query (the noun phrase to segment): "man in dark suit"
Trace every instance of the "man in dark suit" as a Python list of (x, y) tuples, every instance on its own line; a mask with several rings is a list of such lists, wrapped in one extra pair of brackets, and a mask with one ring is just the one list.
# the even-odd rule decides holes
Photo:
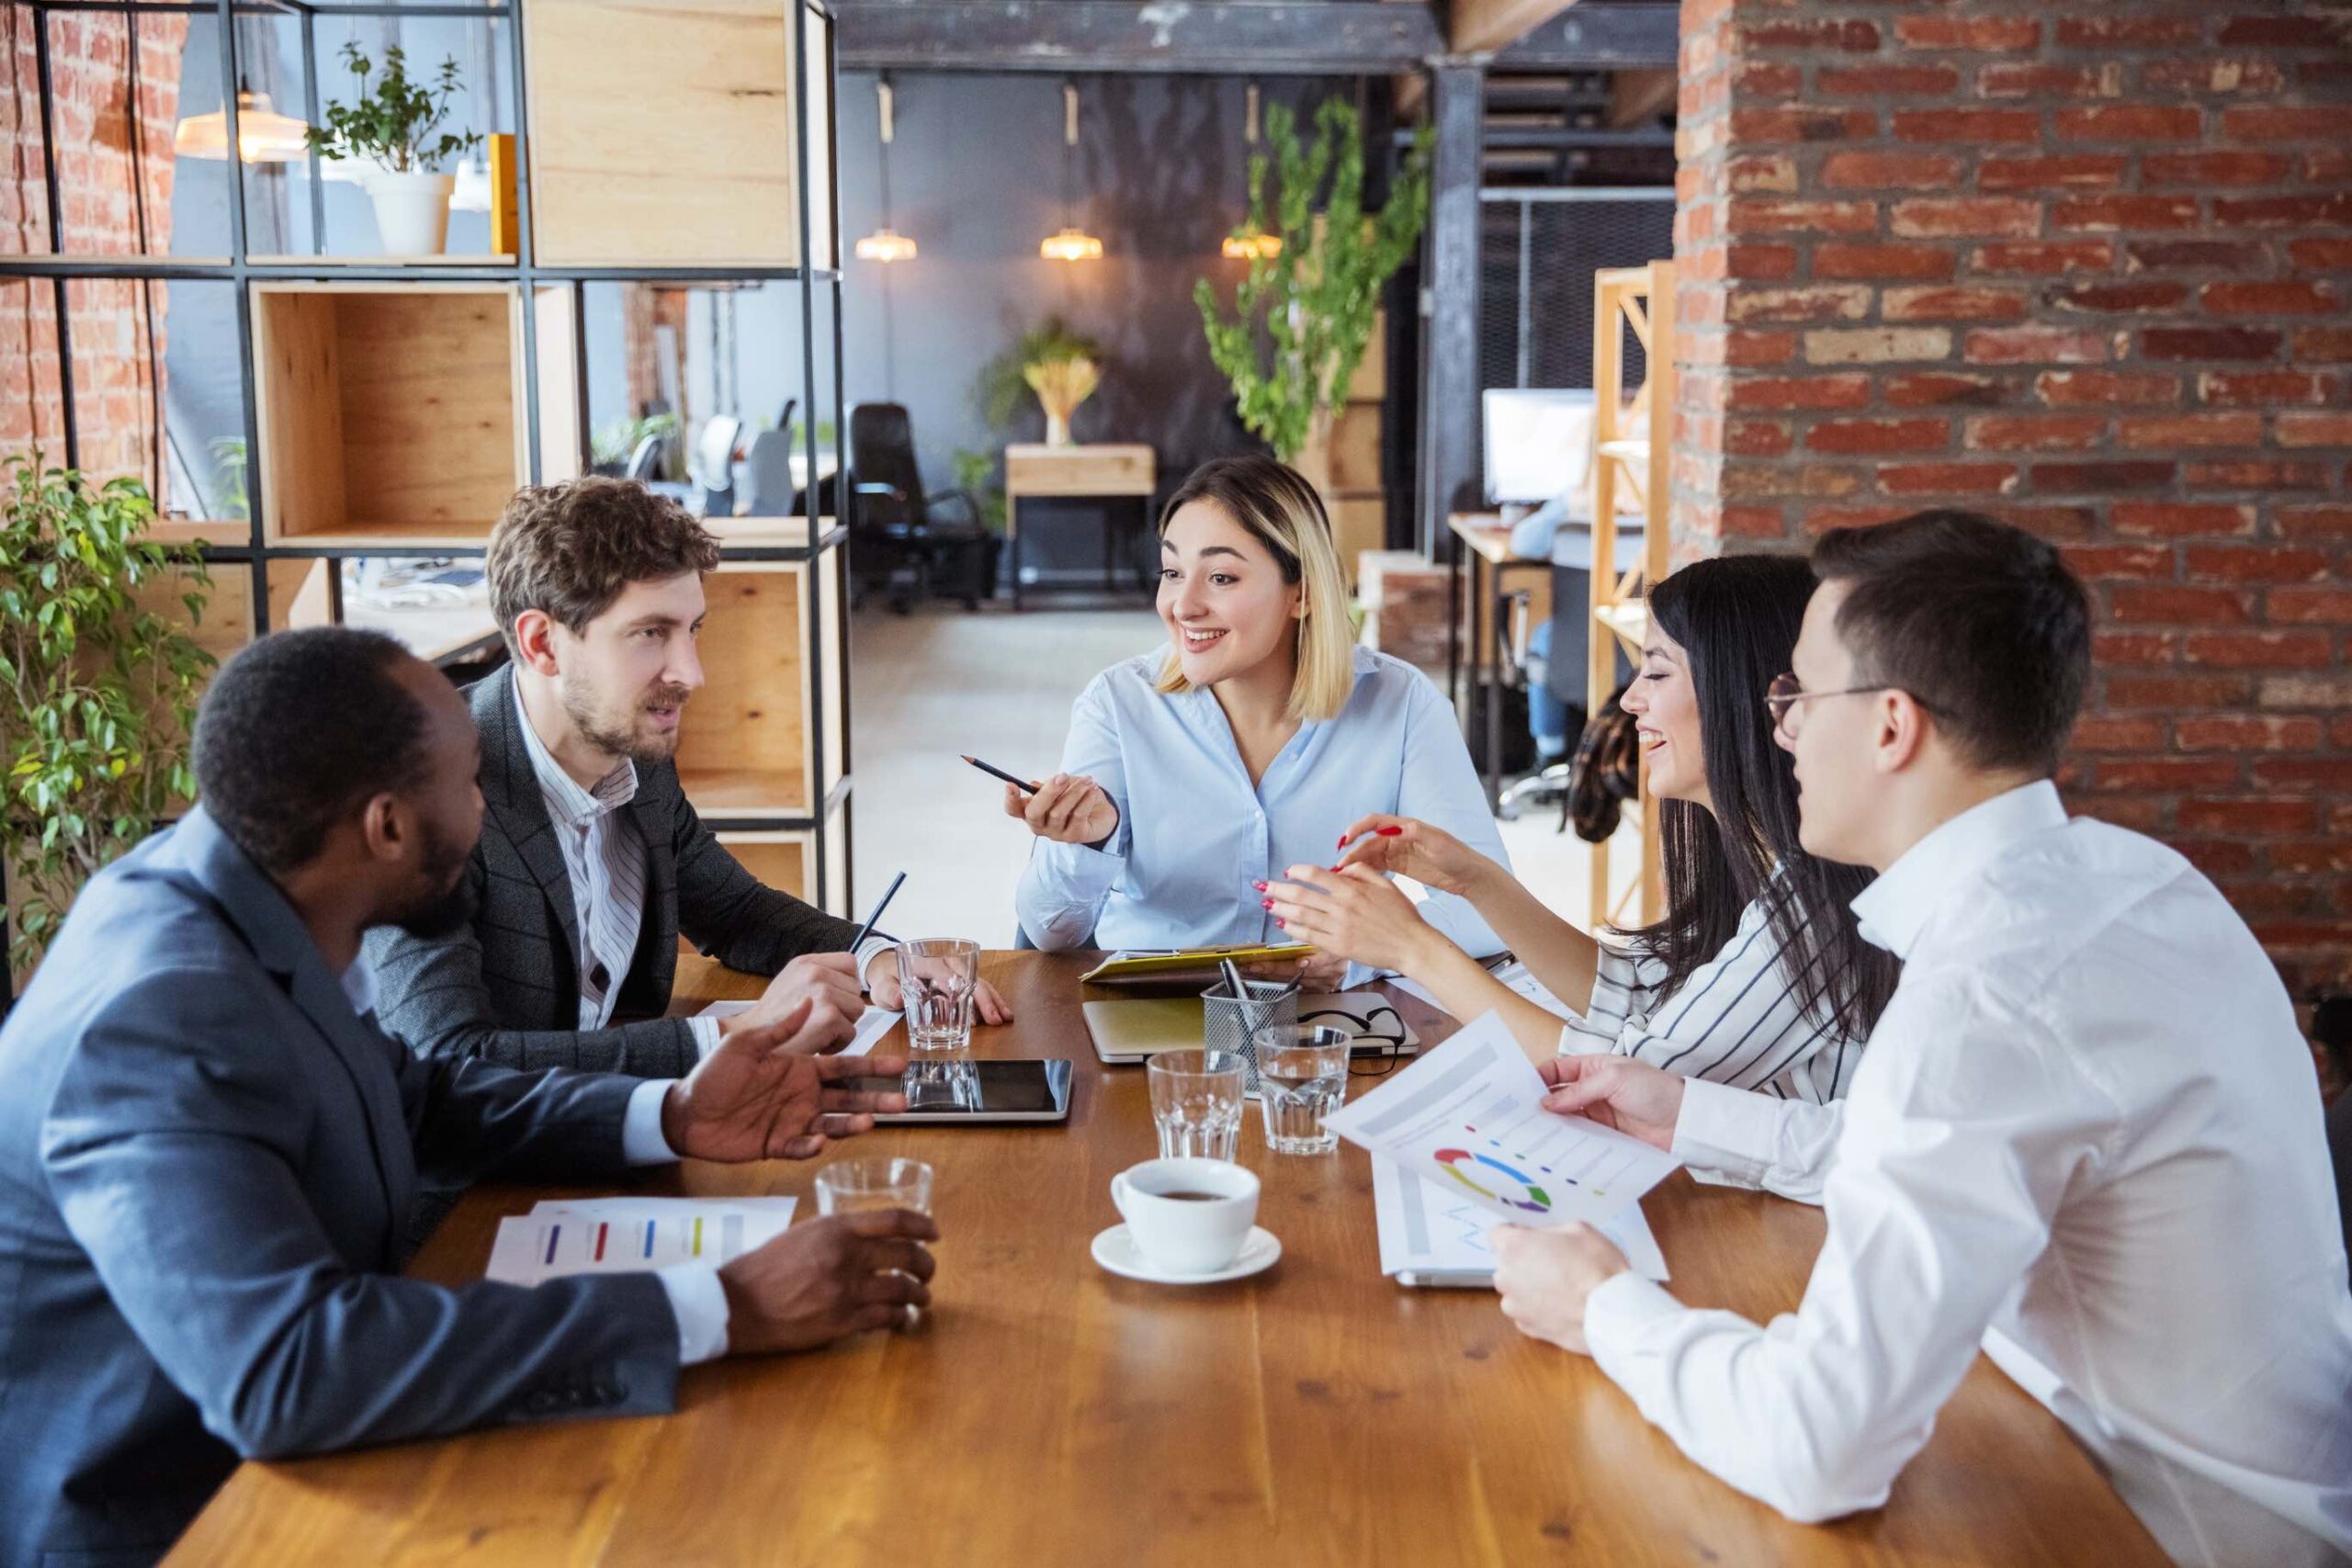
[[(481, 739), (485, 827), (468, 873), (480, 907), (469, 924), (435, 939), (387, 928), (369, 938), (387, 1028), (422, 1055), (474, 1055), (515, 1067), (559, 1066), (662, 1075), (685, 1072), (731, 1029), (763, 1026), (804, 1000), (812, 1005), (811, 1038), (827, 1049), (851, 1038), (868, 987), (877, 1006), (898, 1006), (898, 976), (884, 937), (847, 953), (856, 928), (760, 883), (718, 841), (685, 797), (673, 762), (684, 706), (705, 682), (695, 642), (705, 611), (703, 579), (719, 561), (718, 542), (688, 512), (630, 480), (595, 478), (518, 491), (492, 532), (485, 557), (492, 603), (512, 661), (467, 694)], [(733, 969), (775, 976), (759, 1004), (729, 1021), (667, 1019), (680, 932)], [(984, 983), (975, 1000), (983, 1021), (1005, 1022), (1010, 1013)]]
[(466, 918), (465, 862), (479, 823), (474, 727), (447, 681), (385, 637), (330, 627), (264, 637), (223, 668), (199, 710), (194, 754), (203, 805), (89, 883), (0, 1037), (0, 1563), (140, 1564), (159, 1556), (236, 1463), (527, 1420), (670, 1410), (680, 1366), (718, 1355), (797, 1348), (902, 1320), (928, 1296), (930, 1220), (903, 1211), (808, 1221), (729, 1264), (560, 1280), (533, 1289), (481, 1281), (453, 1289), (400, 1276), (400, 1239), (419, 1179), (613, 1178), (633, 1163), (809, 1156), (902, 1100), (854, 1091), (851, 1073), (898, 1071), (898, 1064), (805, 1055), (806, 1006), (765, 1028), (741, 1031), (682, 1080), (511, 1071), (471, 1060), (420, 1061), (374, 1027), (360, 937), (382, 921), (429, 931)]

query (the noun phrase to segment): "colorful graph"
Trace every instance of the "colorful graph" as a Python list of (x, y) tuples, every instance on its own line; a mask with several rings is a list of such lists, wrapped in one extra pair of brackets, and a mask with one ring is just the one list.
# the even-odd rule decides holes
[[(1448, 1175), (1474, 1191), (1511, 1207), (1538, 1213), (1548, 1213), (1553, 1206), (1550, 1194), (1520, 1171), (1492, 1156), (1457, 1148), (1435, 1150), (1434, 1156)], [(1471, 1179), (1463, 1168), (1464, 1162), (1474, 1162), (1496, 1171), (1518, 1185), (1525, 1197), (1495, 1190)]]

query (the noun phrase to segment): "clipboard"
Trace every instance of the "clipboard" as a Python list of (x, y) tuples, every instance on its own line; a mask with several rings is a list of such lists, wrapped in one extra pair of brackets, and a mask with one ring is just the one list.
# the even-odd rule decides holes
[(1229, 960), (1238, 964), (1301, 959), (1313, 955), (1317, 950), (1310, 944), (1258, 945), (1204, 948), (1160, 953), (1127, 953), (1115, 954), (1080, 976), (1082, 982), (1113, 985), (1134, 981), (1173, 981), (1198, 977), (1205, 981), (1218, 978), (1220, 961)]

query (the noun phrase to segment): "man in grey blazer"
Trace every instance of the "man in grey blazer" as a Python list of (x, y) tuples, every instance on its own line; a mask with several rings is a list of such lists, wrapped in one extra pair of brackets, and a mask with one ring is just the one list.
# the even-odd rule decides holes
[(653, 1160), (808, 1157), (902, 1100), (855, 1090), (849, 1075), (899, 1066), (800, 1054), (805, 1007), (769, 1028), (741, 1032), (679, 1082), (415, 1059), (373, 1025), (360, 935), (384, 920), (428, 931), (465, 917), (464, 867), (480, 816), (473, 725), (447, 682), (384, 637), (333, 627), (266, 637), (229, 661), (202, 704), (194, 749), (203, 806), (90, 882), (0, 1036), (0, 1564), (129, 1565), (158, 1557), (241, 1457), (281, 1457), (533, 1419), (666, 1412), (683, 1365), (721, 1354), (796, 1348), (901, 1320), (928, 1296), (930, 1220), (904, 1212), (808, 1221), (729, 1264), (560, 1280), (532, 1289), (481, 1282), (452, 1289), (399, 1276), (401, 1235), (419, 1179), (608, 1179)]
[[(481, 786), (488, 815), (468, 874), (479, 905), (467, 925), (435, 939), (387, 927), (368, 939), (388, 1029), (424, 1056), (475, 1055), (513, 1067), (564, 1066), (664, 1075), (685, 1072), (732, 1028), (763, 1026), (805, 999), (820, 1049), (847, 1042), (864, 1008), (863, 988), (882, 1007), (899, 1005), (895, 964), (872, 962), (890, 941), (871, 936), (857, 954), (847, 952), (857, 928), (760, 883), (706, 829), (681, 787), (673, 760), (684, 708), (705, 679), (694, 645), (706, 606), (702, 581), (719, 560), (718, 542), (686, 510), (629, 480), (594, 478), (518, 491), (492, 532), (485, 556), (492, 603), (512, 661), (467, 694), (481, 740)], [(667, 1018), (680, 932), (731, 968), (775, 977), (752, 1010), (725, 1021)], [(1008, 1021), (1002, 1000), (983, 983), (975, 1001), (983, 1022)]]

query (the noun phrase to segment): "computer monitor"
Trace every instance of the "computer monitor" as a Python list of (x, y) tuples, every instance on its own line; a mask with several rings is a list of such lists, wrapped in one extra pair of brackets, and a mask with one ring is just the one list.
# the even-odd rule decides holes
[(1592, 389), (1492, 389), (1483, 391), (1485, 491), (1489, 504), (1541, 504), (1573, 490), (1580, 493), (1589, 485), (1596, 397)]

